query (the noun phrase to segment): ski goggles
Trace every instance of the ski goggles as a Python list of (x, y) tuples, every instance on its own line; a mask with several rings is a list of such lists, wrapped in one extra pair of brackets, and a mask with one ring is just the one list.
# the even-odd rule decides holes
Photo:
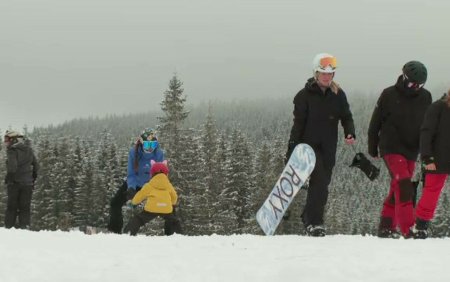
[(319, 63), (319, 67), (324, 70), (328, 67), (331, 67), (332, 70), (336, 69), (337, 65), (337, 61), (335, 57), (325, 57), (321, 59), (320, 59)]
[(158, 144), (158, 141), (143, 141), (143, 149), (147, 151), (152, 151), (157, 148)]
[(408, 77), (404, 73), (405, 85), (406, 87), (410, 89), (414, 89), (417, 90), (423, 88), (425, 83), (418, 83), (410, 81)]

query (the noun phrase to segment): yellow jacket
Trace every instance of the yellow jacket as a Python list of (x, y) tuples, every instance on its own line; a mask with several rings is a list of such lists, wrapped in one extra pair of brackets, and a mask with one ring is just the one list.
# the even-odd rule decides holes
[(163, 173), (158, 173), (151, 178), (149, 182), (144, 185), (142, 189), (138, 192), (136, 194), (132, 200), (132, 205), (137, 205), (147, 199), (144, 210), (148, 212), (157, 213), (167, 214), (172, 213), (173, 209), (172, 205), (176, 205), (178, 196), (174, 188), (170, 182), (167, 176)]

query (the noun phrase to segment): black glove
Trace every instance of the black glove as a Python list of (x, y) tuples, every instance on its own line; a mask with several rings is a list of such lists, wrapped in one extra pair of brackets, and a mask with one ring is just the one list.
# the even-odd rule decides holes
[(350, 167), (356, 167), (362, 170), (371, 181), (375, 180), (378, 176), (380, 172), (380, 169), (373, 165), (367, 158), (363, 153), (357, 153), (354, 158)]
[(369, 146), (369, 148), (368, 152), (371, 157), (375, 158), (379, 157), (379, 154), (377, 146), (373, 147), (374, 146)]
[(286, 153), (285, 160), (285, 164), (287, 164), (292, 153), (298, 143), (297, 143), (293, 141), (289, 141), (288, 145), (288, 149)]
[(423, 163), (426, 165), (430, 164), (435, 162), (434, 158), (429, 156), (423, 156), (422, 159)]
[(134, 195), (137, 193), (135, 189), (129, 188), (127, 190), (127, 200), (129, 200), (133, 199)]
[(33, 176), (32, 189), (34, 190), (36, 186), (35, 185), (37, 178), (37, 174), (34, 170), (33, 173), (32, 178)]

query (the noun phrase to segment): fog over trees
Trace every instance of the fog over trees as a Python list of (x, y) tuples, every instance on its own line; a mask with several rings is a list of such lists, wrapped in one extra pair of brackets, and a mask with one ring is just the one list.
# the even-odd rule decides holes
[[(232, 102), (205, 102), (193, 106), (185, 96), (182, 81), (175, 75), (170, 81), (166, 91), (161, 94), (160, 110), (126, 115), (72, 120), (59, 125), (25, 130), (35, 151), (41, 168), (34, 192), (32, 204), (32, 230), (68, 230), (75, 227), (92, 226), (105, 228), (109, 217), (109, 201), (125, 176), (128, 151), (144, 127), (153, 127), (157, 129), (161, 146), (165, 152), (171, 171), (169, 175), (180, 196), (178, 211), (186, 234), (195, 235), (246, 233), (263, 234), (255, 220), (256, 212), (271, 190), (283, 168), (289, 132), (292, 125), (293, 93), (290, 99), (236, 100)], [(353, 148), (343, 143), (344, 136), (341, 128), (337, 155), (325, 218), (328, 234), (375, 234), (383, 200), (387, 193), (389, 184), (388, 172), (381, 161), (373, 161), (382, 170), (379, 178), (372, 182), (358, 169), (349, 167), (356, 152), (367, 152), (367, 130), (372, 111), (377, 97), (363, 93), (352, 93), (348, 97), (355, 120), (357, 143)], [(276, 234), (304, 234), (300, 215), (306, 196), (301, 190), (290, 207), (291, 217), (280, 224)], [(448, 189), (444, 189), (432, 228), (433, 236), (448, 236), (450, 231), (450, 202)], [(163, 221), (158, 219), (141, 229), (141, 233), (163, 235)], [(0, 225), (3, 226), (6, 197), (5, 185), (2, 180), (0, 186)], [(5, 149), (0, 150), (0, 178), (5, 179)], [(135, 211), (124, 208), (126, 222)]]

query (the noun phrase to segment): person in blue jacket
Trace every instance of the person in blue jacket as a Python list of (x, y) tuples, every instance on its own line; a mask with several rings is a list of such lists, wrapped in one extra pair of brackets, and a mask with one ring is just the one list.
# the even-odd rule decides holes
[(108, 226), (109, 231), (120, 234), (122, 233), (123, 222), (122, 207), (127, 201), (132, 199), (137, 192), (150, 180), (151, 176), (150, 172), (151, 168), (151, 161), (160, 162), (164, 161), (164, 153), (159, 145), (155, 130), (151, 128), (145, 128), (142, 132), (134, 144), (130, 149), (128, 159), (127, 177), (126, 177), (116, 193), (111, 200), (110, 205), (110, 218)]
[(136, 142), (134, 146), (130, 149), (128, 159), (127, 188), (127, 193), (128, 199), (132, 199), (136, 193), (138, 191), (150, 180), (151, 176), (150, 172), (151, 166), (150, 162), (152, 160), (156, 162), (162, 162), (164, 159), (164, 153), (159, 147), (158, 140), (154, 130), (150, 128), (146, 128), (142, 133)]

